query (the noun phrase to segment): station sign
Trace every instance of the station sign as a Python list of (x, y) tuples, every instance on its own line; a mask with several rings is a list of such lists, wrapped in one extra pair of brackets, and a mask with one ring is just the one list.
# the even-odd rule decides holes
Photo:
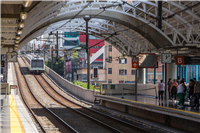
[(7, 52), (7, 61), (10, 62), (17, 62), (17, 52)]
[(132, 61), (132, 68), (138, 68), (138, 62), (136, 61)]
[(17, 85), (10, 85), (10, 89), (17, 89)]
[(140, 53), (137, 55), (138, 67), (139, 68), (156, 68), (157, 66), (157, 55), (154, 53)]
[(176, 56), (176, 65), (184, 65), (184, 56)]
[(200, 56), (191, 57), (189, 56), (176, 56), (176, 64), (179, 65), (200, 65)]

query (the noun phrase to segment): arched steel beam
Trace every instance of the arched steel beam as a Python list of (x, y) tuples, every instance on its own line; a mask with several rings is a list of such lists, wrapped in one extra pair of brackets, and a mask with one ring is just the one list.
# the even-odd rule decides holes
[[(127, 27), (134, 30), (143, 36), (148, 40), (157, 48), (161, 48), (167, 46), (171, 46), (172, 44), (171, 40), (168, 39), (156, 29), (149, 25), (145, 25), (145, 23), (138, 19), (134, 18), (131, 16), (123, 13), (119, 11), (120, 12), (110, 10), (106, 10), (96, 17), (97, 18), (109, 20), (122, 24)], [(53, 23), (72, 18), (78, 11), (73, 11), (66, 14), (61, 15), (43, 22), (42, 24), (38, 26), (23, 38), (20, 42), (21, 45), (24, 45), (25, 39), (29, 36), (42, 28), (43, 28)], [(85, 10), (78, 15), (77, 18), (81, 18), (89, 14), (92, 16), (94, 16), (100, 12), (102, 10), (97, 9), (93, 9), (92, 12), (89, 10)], [(138, 27), (136, 27), (140, 25), (144, 25), (145, 26)], [(152, 32), (155, 34), (150, 34)]]

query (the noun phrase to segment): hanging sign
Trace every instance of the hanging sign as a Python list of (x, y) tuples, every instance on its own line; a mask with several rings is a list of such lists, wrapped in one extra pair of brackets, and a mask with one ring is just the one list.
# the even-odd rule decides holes
[(157, 57), (155, 53), (140, 53), (137, 55), (138, 61), (138, 68), (156, 68), (157, 66)]
[(132, 68), (138, 68), (138, 62), (136, 61), (132, 61)]
[(10, 85), (10, 89), (17, 89), (17, 85)]
[(176, 56), (176, 65), (184, 65), (184, 56)]
[(200, 65), (200, 56), (191, 57), (189, 56), (176, 56), (176, 64), (179, 65)]
[(184, 61), (185, 59), (185, 64), (190, 65), (191, 64), (192, 65), (196, 65), (200, 64), (200, 56), (191, 57), (187, 56), (185, 56)]

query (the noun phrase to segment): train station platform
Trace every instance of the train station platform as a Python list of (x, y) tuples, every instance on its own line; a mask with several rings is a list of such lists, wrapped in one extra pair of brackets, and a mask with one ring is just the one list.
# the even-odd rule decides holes
[[(18, 90), (16, 89), (11, 89), (10, 92), (10, 94), (6, 95), (0, 95), (1, 103), (0, 116), (1, 114), (0, 125), (0, 132), (3, 133), (38, 133), (37, 129), (29, 114), (29, 113), (18, 95)], [(14, 68), (12, 63), (9, 63), (8, 72), (8, 81), (9, 85), (17, 85), (17, 81), (15, 76), (14, 73)]]
[(122, 112), (136, 116), (143, 118), (145, 118), (153, 121), (167, 125), (171, 127), (178, 128), (187, 131), (192, 132), (196, 132), (200, 130), (199, 123), (200, 125), (200, 114), (198, 109), (196, 109), (196, 111), (191, 110), (190, 107), (185, 107), (181, 109), (177, 109), (176, 103), (170, 101), (164, 102), (159, 104), (159, 103), (156, 99), (148, 97), (140, 96), (137, 97), (137, 101), (133, 100), (135, 99), (133, 95), (124, 95), (124, 99), (120, 98), (122, 97), (118, 95), (109, 96), (105, 95), (95, 95), (96, 98), (100, 100), (100, 102), (101, 106), (116, 110)]

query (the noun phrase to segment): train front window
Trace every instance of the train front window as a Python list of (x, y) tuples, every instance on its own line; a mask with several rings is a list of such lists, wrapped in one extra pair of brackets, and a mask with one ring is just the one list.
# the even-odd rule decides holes
[(31, 67), (43, 67), (43, 60), (32, 60)]

